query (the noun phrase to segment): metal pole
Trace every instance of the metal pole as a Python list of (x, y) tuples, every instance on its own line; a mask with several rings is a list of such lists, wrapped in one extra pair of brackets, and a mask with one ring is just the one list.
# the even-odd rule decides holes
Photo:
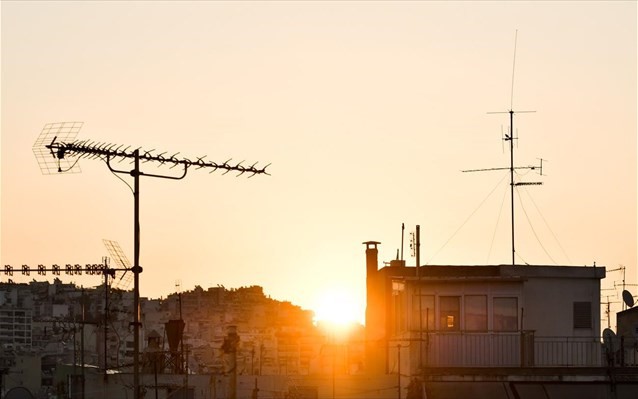
[(80, 355), (81, 367), (81, 398), (84, 399), (85, 397), (85, 362), (84, 355), (85, 343), (84, 339), (85, 321), (85, 291), (82, 286), (81, 293), (81, 309), (82, 313), (81, 326), (80, 330), (81, 332), (81, 351)]
[(73, 377), (71, 381), (70, 397), (75, 399), (79, 396), (76, 395), (77, 377), (77, 360), (78, 356), (77, 351), (77, 335), (76, 337), (77, 329), (77, 316), (74, 309), (73, 337)]
[(402, 228), (401, 245), (401, 249), (400, 260), (404, 260), (403, 254), (404, 244), (404, 231), (405, 227), (403, 222), (402, 224)]
[(416, 225), (416, 272), (418, 280), (417, 284), (418, 284), (419, 313), (419, 367), (422, 367), (423, 363), (423, 337), (422, 304), (421, 280), (420, 271), (420, 225)]
[(397, 375), (398, 384), (397, 389), (398, 399), (401, 399), (401, 344), (397, 344), (398, 360), (398, 377)]
[(511, 199), (511, 226), (512, 248), (512, 265), (515, 266), (515, 231), (514, 224), (515, 226), (514, 211), (514, 151), (513, 147), (514, 135), (513, 119), (514, 111), (510, 109), (510, 158), (511, 162), (510, 169), (510, 177)]
[(332, 370), (332, 399), (335, 399), (335, 385), (336, 365), (336, 342), (335, 337), (333, 332), (333, 349)]
[(134, 346), (133, 361), (134, 399), (140, 399), (139, 354), (140, 345), (139, 338), (140, 319), (139, 288), (139, 275), (143, 269), (139, 266), (140, 248), (140, 236), (139, 213), (139, 182), (140, 178), (139, 159), (139, 150), (135, 150), (134, 153), (135, 160), (134, 165), (134, 169), (131, 173), (134, 178), (134, 265), (132, 269), (134, 277), (134, 302), (133, 306), (134, 316)]
[(104, 377), (104, 382), (108, 382), (107, 365), (107, 348), (108, 326), (108, 280), (107, 265), (106, 258), (104, 258), (105, 262), (104, 277), (105, 301), (104, 314), (104, 374), (103, 379)]

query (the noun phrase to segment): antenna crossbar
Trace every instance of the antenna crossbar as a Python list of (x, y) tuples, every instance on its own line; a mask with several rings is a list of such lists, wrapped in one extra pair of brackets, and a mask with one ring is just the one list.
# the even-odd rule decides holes
[(116, 271), (128, 270), (130, 269), (118, 268), (110, 268), (104, 264), (87, 264), (83, 265), (77, 264), (67, 264), (63, 266), (55, 264), (50, 267), (47, 267), (43, 265), (38, 265), (37, 268), (33, 268), (28, 265), (23, 265), (18, 269), (17, 269), (10, 265), (4, 265), (4, 268), (0, 272), (6, 276), (13, 276), (13, 274), (19, 272), (23, 275), (28, 276), (33, 272), (37, 272), (37, 274), (45, 276), (48, 272), (59, 276), (63, 272), (67, 275), (80, 275), (84, 274), (89, 275), (102, 275), (106, 274), (112, 277), (114, 276)]
[(268, 174), (266, 169), (270, 164), (263, 167), (257, 167), (257, 163), (247, 166), (243, 165), (243, 161), (236, 163), (230, 163), (230, 159), (222, 163), (204, 160), (204, 157), (198, 157), (195, 161), (184, 157), (177, 157), (178, 153), (166, 157), (165, 153), (153, 154), (153, 150), (146, 151), (138, 149), (132, 151), (128, 151), (128, 147), (121, 149), (122, 146), (115, 147), (114, 144), (103, 143), (91, 141), (77, 141), (77, 140), (69, 143), (59, 142), (52, 142), (45, 146), (59, 160), (71, 157), (106, 160), (127, 159), (133, 159), (136, 157), (135, 152), (139, 151), (139, 160), (142, 162), (153, 162), (163, 165), (165, 164), (173, 167), (181, 165), (185, 167), (208, 168), (213, 169), (211, 173), (219, 169), (224, 170), (227, 172), (234, 171), (239, 172), (238, 176), (248, 173), (251, 177), (257, 174)]
[[(461, 172), (465, 173), (470, 172), (474, 172), (493, 171), (506, 170), (510, 170), (513, 168), (507, 167), (498, 167), (496, 168), (472, 169), (470, 170), (462, 170)], [(520, 167), (515, 167), (512, 169), (517, 170), (534, 170), (542, 168), (539, 166), (522, 166)]]
[(540, 182), (518, 182), (513, 184), (515, 185), (513, 186), (518, 186), (535, 185), (541, 185), (544, 183)]

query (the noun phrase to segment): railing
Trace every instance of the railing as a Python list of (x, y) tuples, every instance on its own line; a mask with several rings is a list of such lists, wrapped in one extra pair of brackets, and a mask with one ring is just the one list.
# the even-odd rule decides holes
[[(638, 341), (633, 338), (615, 338), (613, 342), (604, 342), (601, 337), (576, 337), (536, 336), (533, 331), (501, 332), (474, 332), (460, 331), (458, 332), (430, 332), (421, 334), (415, 333), (398, 338), (397, 342), (404, 347), (408, 346), (413, 364), (421, 363), (426, 367), (595, 367), (618, 366), (638, 366)], [(391, 356), (394, 351), (389, 350)], [(390, 346), (396, 345), (390, 342)]]
[(459, 332), (451, 333), (425, 333), (422, 341), (424, 362), (427, 366), (448, 367), (459, 367), (520, 366), (522, 357), (521, 349), (521, 334), (512, 332)]
[(602, 343), (602, 339), (598, 337), (535, 337), (534, 342), (534, 366), (543, 367), (569, 367), (600, 366), (604, 365), (603, 358), (605, 351)]

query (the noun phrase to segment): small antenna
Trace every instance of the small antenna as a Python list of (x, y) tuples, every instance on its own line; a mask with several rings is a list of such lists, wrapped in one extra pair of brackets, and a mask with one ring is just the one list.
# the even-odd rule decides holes
[(83, 125), (83, 122), (58, 122), (45, 124), (32, 149), (42, 173), (43, 174), (55, 174), (60, 172), (73, 173), (79, 173), (82, 171), (76, 161), (72, 161), (65, 157), (65, 153), (64, 148), (57, 148), (57, 141), (64, 142), (74, 142)]
[(410, 242), (411, 256), (414, 257), (416, 256), (416, 233), (413, 231), (411, 231), (410, 234)]
[(119, 289), (128, 290), (132, 282), (133, 277), (132, 273), (126, 273), (133, 267), (121, 248), (119, 242), (103, 239), (104, 246), (106, 247), (110, 257), (114, 262), (117, 268), (123, 271), (118, 271), (114, 277), (113, 282), (114, 288)]
[(512, 74), (511, 91), (511, 100), (510, 109), (514, 109), (513, 108), (514, 84), (515, 72), (516, 56), (517, 40), (517, 36), (518, 30), (516, 30), (515, 33), (514, 53), (513, 60)]

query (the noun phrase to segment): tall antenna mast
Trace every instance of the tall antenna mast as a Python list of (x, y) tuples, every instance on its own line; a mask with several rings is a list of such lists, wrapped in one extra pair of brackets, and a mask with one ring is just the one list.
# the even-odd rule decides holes
[(514, 192), (514, 187), (522, 185), (541, 185), (541, 182), (514, 182), (514, 171), (518, 169), (523, 169), (532, 170), (539, 169), (542, 176), (542, 158), (539, 166), (514, 167), (514, 140), (519, 138), (515, 137), (514, 128), (514, 114), (521, 113), (533, 113), (537, 111), (514, 111), (513, 105), (514, 83), (516, 56), (517, 32), (516, 29), (514, 48), (511, 89), (510, 108), (508, 111), (494, 112), (488, 112), (488, 114), (497, 114), (508, 113), (510, 125), (509, 133), (505, 133), (504, 141), (509, 142), (510, 152), (510, 164), (509, 168), (493, 168), (483, 169), (463, 170), (463, 172), (494, 171), (492, 170), (505, 170), (509, 169), (510, 173), (511, 214), (511, 243), (512, 263), (513, 267), (516, 263), (515, 258), (515, 215)]
[[(33, 150), (43, 174), (50, 174), (66, 172), (78, 172), (79, 168), (77, 164), (80, 158), (95, 159), (104, 161), (111, 172), (133, 176), (134, 184), (132, 190), (134, 198), (134, 264), (131, 269), (134, 281), (133, 309), (134, 317), (133, 382), (134, 388), (133, 399), (140, 399), (141, 395), (139, 370), (140, 364), (140, 319), (139, 276), (143, 270), (139, 263), (140, 251), (140, 238), (139, 209), (140, 177), (144, 176), (149, 177), (179, 180), (185, 177), (190, 167), (198, 169), (207, 168), (211, 173), (221, 169), (224, 174), (234, 171), (239, 176), (246, 174), (250, 177), (259, 174), (267, 174), (266, 169), (269, 165), (262, 167), (256, 167), (257, 163), (247, 166), (242, 165), (243, 161), (236, 163), (230, 163), (230, 159), (222, 163), (204, 160), (205, 156), (197, 157), (196, 161), (183, 157), (178, 157), (179, 152), (169, 156), (165, 156), (166, 152), (156, 154), (154, 150), (142, 150), (138, 148), (130, 151), (131, 146), (127, 146), (86, 140), (74, 140), (84, 124), (81, 122), (60, 122), (46, 124), (33, 146)], [(171, 168), (182, 167), (182, 176), (154, 174), (142, 172), (140, 168), (140, 162), (152, 163), (158, 166), (166, 165)], [(132, 170), (119, 170), (113, 168), (112, 161), (131, 160), (134, 166)]]

